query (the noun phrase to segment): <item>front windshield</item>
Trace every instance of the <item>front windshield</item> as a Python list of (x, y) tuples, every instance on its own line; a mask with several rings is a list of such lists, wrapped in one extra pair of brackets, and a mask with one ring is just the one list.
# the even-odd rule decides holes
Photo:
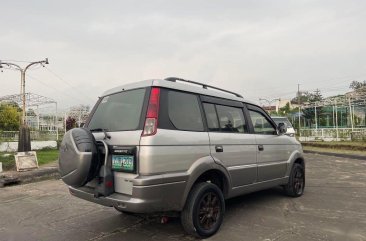
[(272, 118), (276, 124), (277, 125), (280, 123), (286, 123), (288, 128), (293, 128), (292, 125), (287, 118)]
[(98, 106), (92, 117), (88, 126), (89, 130), (98, 129), (104, 129), (108, 131), (137, 130), (140, 120), (145, 93), (145, 89), (137, 89), (135, 90), (121, 92), (107, 96), (103, 97)]

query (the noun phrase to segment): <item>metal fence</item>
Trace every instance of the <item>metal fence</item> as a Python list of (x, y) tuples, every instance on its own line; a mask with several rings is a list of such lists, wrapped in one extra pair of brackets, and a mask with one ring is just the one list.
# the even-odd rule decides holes
[(310, 141), (319, 140), (328, 141), (347, 140), (351, 141), (352, 140), (366, 140), (366, 128), (320, 128), (316, 129), (300, 129), (300, 140), (305, 141)]
[[(55, 141), (60, 140), (61, 136), (62, 138), (63, 133), (59, 133), (58, 131), (32, 131), (30, 132), (31, 140), (38, 141)], [(19, 136), (19, 132), (17, 131), (0, 131), (0, 141), (18, 141)]]

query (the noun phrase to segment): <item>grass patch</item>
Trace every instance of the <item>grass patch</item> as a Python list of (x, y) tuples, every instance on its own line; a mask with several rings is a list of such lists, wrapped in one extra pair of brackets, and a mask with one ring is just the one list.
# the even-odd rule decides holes
[(58, 159), (59, 151), (60, 150), (54, 149), (47, 149), (43, 150), (36, 151), (37, 153), (37, 157), (39, 165), (43, 165), (57, 160)]
[[(37, 155), (38, 163), (40, 166), (46, 164), (56, 161), (58, 158), (59, 152), (57, 149), (53, 149), (45, 148), (47, 149), (38, 150), (36, 151)], [(0, 160), (3, 164), (3, 169), (6, 170), (15, 170), (15, 161), (14, 154), (16, 153), (6, 153), (0, 152)]]
[(14, 153), (4, 153), (0, 152), (0, 162), (2, 162), (3, 171), (4, 170), (16, 169), (15, 168), (15, 162)]
[(366, 151), (348, 150), (332, 148), (320, 147), (307, 146), (303, 146), (303, 150), (311, 151), (322, 152), (335, 153), (344, 154), (348, 154), (364, 156), (366, 155)]
[(366, 152), (366, 142), (362, 141), (358, 142), (342, 141), (340, 142), (302, 142), (302, 145), (308, 147), (332, 149), (339, 150), (346, 150)]

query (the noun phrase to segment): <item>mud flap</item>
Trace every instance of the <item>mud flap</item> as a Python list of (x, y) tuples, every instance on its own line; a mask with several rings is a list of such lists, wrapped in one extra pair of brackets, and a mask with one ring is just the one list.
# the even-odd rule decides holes
[(96, 198), (102, 196), (108, 196), (114, 193), (114, 177), (110, 167), (103, 165), (100, 170), (99, 176), (98, 179), (98, 184), (95, 189), (94, 194), (94, 195)]
[(114, 177), (113, 172), (111, 169), (111, 163), (109, 163), (109, 149), (107, 144), (103, 141), (98, 141), (102, 143), (103, 143), (105, 151), (105, 156), (104, 165), (100, 168), (99, 175), (97, 178), (98, 182), (98, 183), (94, 191), (94, 197), (99, 198), (97, 197), (104, 196), (108, 196), (114, 193)]

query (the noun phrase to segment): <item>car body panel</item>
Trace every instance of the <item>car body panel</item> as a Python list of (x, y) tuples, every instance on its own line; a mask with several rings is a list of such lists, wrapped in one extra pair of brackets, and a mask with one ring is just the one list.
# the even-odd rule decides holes
[[(192, 188), (203, 174), (210, 171), (220, 174), (223, 180), (223, 191), (225, 198), (230, 198), (247, 193), (287, 183), (294, 162), (299, 161), (304, 162), (301, 144), (294, 139), (284, 135), (262, 135), (256, 134), (250, 129), (252, 125), (248, 117), (247, 108), (243, 107), (249, 133), (235, 133), (209, 132), (206, 125), (204, 131), (184, 131), (158, 128), (156, 134), (149, 136), (142, 136), (142, 123), (138, 130), (107, 132), (110, 138), (102, 132), (93, 132), (96, 141), (103, 141), (112, 149), (117, 146), (136, 147), (136, 163), (137, 167), (135, 173), (114, 172), (114, 183), (115, 193), (105, 197), (95, 197), (93, 193), (97, 180), (93, 180), (82, 188), (69, 187), (71, 193), (76, 196), (92, 202), (107, 206), (114, 206), (129, 212), (144, 213), (172, 211), (182, 211)], [(152, 79), (129, 84), (117, 87), (104, 92), (102, 96), (106, 96), (122, 91), (154, 86), (223, 99), (222, 103), (230, 106), (230, 102), (225, 100), (240, 102), (236, 107), (248, 104), (257, 106), (250, 101), (231, 94), (192, 85), (157, 79)], [(216, 146), (222, 146), (223, 152), (216, 152)], [(210, 104), (210, 98), (206, 98), (206, 102)], [(263, 151), (259, 150), (258, 146), (263, 146)], [(140, 116), (145, 119), (145, 112)], [(144, 106), (143, 113), (148, 108)]]
[[(255, 182), (257, 178), (257, 149), (255, 137), (253, 134), (237, 133), (229, 133), (209, 132), (210, 140), (210, 148), (211, 154), (216, 160), (220, 160), (229, 172), (231, 177), (233, 187), (238, 186), (250, 184)], [(223, 152), (216, 152), (216, 146), (220, 146), (223, 148)]]

